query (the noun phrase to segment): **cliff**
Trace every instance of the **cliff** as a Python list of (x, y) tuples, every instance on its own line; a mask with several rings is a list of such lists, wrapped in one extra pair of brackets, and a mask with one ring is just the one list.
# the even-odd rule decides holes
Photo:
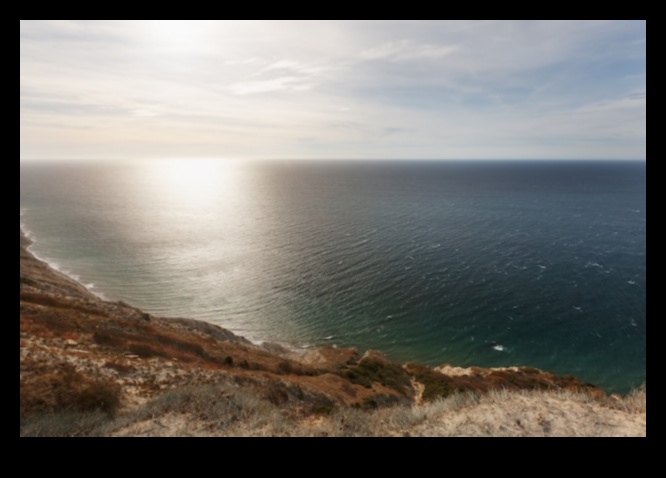
[(83, 287), (36, 258), (28, 251), (29, 241), (20, 231), (20, 435), (205, 436), (209, 435), (314, 436), (495, 435), (530, 436), (577, 435), (646, 436), (646, 388), (625, 397), (608, 397), (602, 391), (571, 376), (559, 376), (526, 366), (497, 369), (461, 368), (445, 365), (434, 369), (417, 364), (395, 364), (378, 351), (359, 352), (353, 349), (321, 348), (299, 355), (277, 344), (256, 345), (218, 326), (190, 319), (156, 317), (121, 302), (102, 301)]

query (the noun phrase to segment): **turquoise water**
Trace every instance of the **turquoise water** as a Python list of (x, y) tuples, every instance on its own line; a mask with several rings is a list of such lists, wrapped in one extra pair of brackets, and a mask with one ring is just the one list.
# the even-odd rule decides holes
[(570, 373), (610, 391), (624, 392), (646, 380), (646, 173), (645, 162), (386, 162), (253, 162), (165, 161), (125, 163), (21, 163), (21, 222), (35, 241), (33, 251), (109, 299), (123, 300), (158, 315), (194, 317), (216, 323), (250, 339), (278, 341), (297, 347), (331, 345), (381, 349), (396, 360), (483, 366), (530, 365), (561, 373)]

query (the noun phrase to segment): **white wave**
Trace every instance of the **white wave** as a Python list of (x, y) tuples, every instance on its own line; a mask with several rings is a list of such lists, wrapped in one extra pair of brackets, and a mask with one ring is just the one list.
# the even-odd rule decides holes
[(34, 243), (35, 241), (34, 235), (31, 230), (29, 230), (22, 222), (21, 224), (21, 228), (25, 236), (29, 239)]
[(501, 352), (505, 350), (505, 348), (504, 346), (500, 344), (495, 344), (497, 345), (493, 345), (492, 348), (497, 351)]

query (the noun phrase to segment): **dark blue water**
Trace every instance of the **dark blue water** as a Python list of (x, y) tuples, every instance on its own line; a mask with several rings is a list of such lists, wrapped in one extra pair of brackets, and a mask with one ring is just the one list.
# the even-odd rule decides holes
[(644, 162), (385, 162), (234, 162), (173, 161), (140, 163), (21, 163), (21, 221), (36, 241), (33, 250), (110, 299), (122, 299), (156, 314), (204, 318), (255, 340), (274, 340), (300, 347), (326, 344), (380, 349), (396, 360), (486, 366), (529, 365), (578, 376), (605, 389), (624, 393), (646, 380), (646, 167)]

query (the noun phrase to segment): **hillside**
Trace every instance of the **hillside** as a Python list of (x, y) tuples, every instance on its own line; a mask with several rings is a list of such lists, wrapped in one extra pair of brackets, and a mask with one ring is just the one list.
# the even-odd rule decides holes
[(446, 365), (434, 369), (417, 364), (398, 364), (387, 359), (381, 352), (324, 347), (298, 354), (278, 344), (256, 345), (218, 326), (192, 319), (155, 317), (122, 302), (102, 301), (78, 283), (50, 268), (27, 251), (30, 241), (20, 231), (20, 435), (74, 436), (85, 435), (129, 436), (433, 436), (646, 436), (646, 388), (625, 397), (608, 396), (602, 391), (571, 376), (559, 376), (530, 367), (514, 367), (498, 369), (462, 368)]

